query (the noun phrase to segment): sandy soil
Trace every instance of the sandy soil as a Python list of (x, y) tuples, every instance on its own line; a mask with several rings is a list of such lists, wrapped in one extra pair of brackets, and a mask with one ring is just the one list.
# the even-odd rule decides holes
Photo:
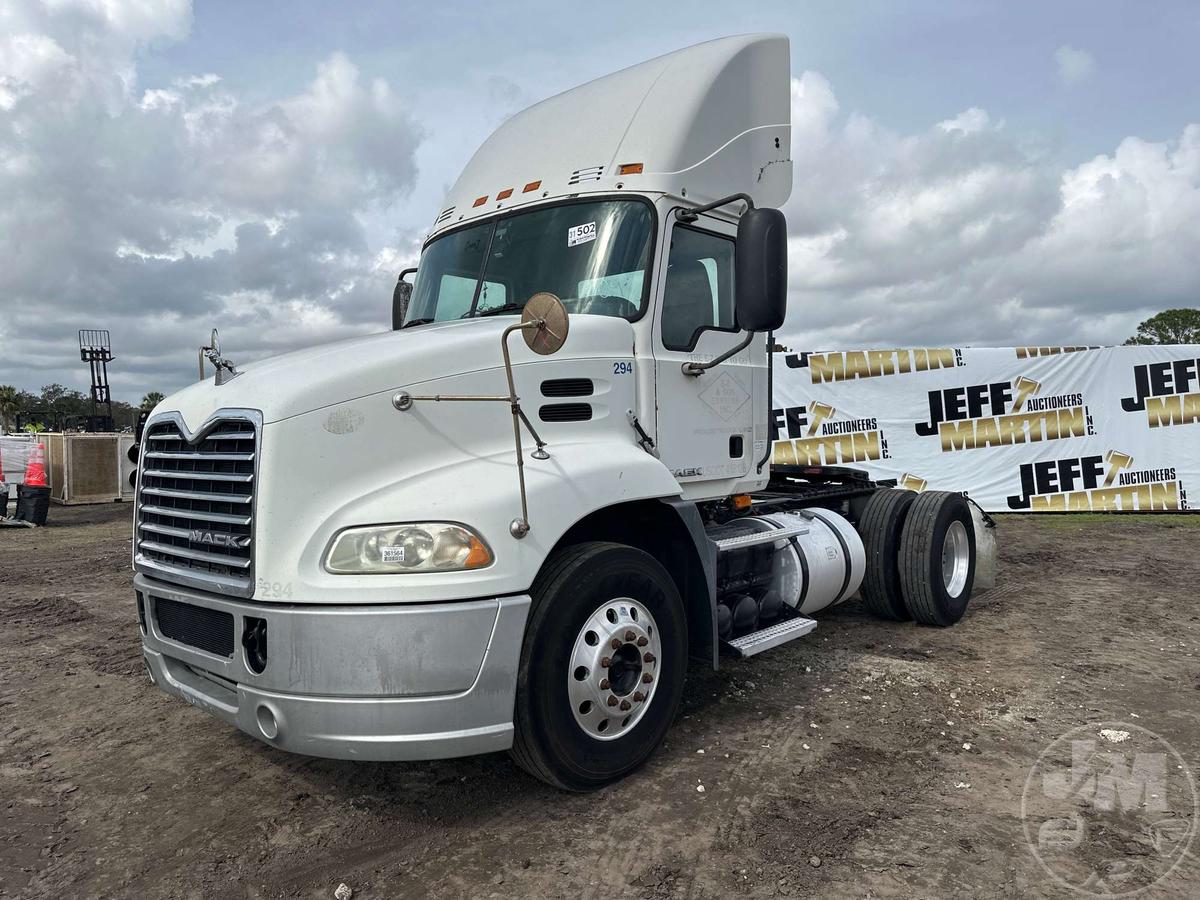
[[(963, 622), (947, 631), (875, 622), (854, 601), (823, 617), (816, 633), (752, 660), (730, 662), (718, 673), (693, 672), (681, 716), (664, 747), (640, 774), (593, 796), (562, 795), (522, 774), (504, 755), (425, 764), (370, 764), (315, 760), (276, 752), (151, 687), (142, 673), (129, 565), (129, 505), (51, 510), (51, 528), (0, 533), (0, 896), (329, 897), (342, 881), (360, 897), (391, 897), (1068, 896), (1033, 857), (1024, 839), (1019, 800), (1029, 770), (1046, 745), (1076, 725), (1130, 720), (1165, 737), (1200, 774), (1200, 518), (1002, 518), (1000, 587), (975, 601)], [(1200, 865), (1190, 856), (1150, 896), (1200, 895)]]

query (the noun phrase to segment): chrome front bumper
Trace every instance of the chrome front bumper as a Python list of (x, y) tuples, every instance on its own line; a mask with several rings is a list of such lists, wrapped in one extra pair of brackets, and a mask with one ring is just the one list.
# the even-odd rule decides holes
[[(136, 575), (134, 583), (138, 596), (144, 658), (152, 679), (160, 687), (279, 749), (320, 757), (371, 760), (413, 760), (443, 758), (503, 750), (511, 747), (517, 668), (530, 597), (518, 596), (450, 603), (377, 606), (315, 606), (235, 601)], [(166, 638), (160, 630), (155, 604), (158, 597), (229, 614), (233, 617), (233, 651), (229, 657)], [(268, 660), (261, 675), (251, 670), (241, 641), (247, 617), (266, 620)]]

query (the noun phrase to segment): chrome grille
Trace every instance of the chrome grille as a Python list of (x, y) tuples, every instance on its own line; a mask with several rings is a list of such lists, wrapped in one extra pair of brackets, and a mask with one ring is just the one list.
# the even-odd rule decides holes
[(151, 423), (146, 427), (140, 464), (136, 531), (138, 568), (162, 579), (246, 597), (253, 593), (253, 516), (258, 437), (257, 422), (249, 418), (222, 417), (206, 425), (190, 441), (179, 420), (169, 419)]

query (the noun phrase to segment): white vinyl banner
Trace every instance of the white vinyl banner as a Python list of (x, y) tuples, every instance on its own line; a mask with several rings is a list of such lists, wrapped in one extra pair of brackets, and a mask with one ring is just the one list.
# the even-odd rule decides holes
[(990, 512), (1157, 511), (1188, 509), (1188, 489), (1200, 497), (1200, 345), (1102, 347), (930, 348), (775, 354), (772, 421), (773, 459), (776, 464), (848, 466), (864, 469), (877, 479), (896, 479), (901, 488), (962, 491)]

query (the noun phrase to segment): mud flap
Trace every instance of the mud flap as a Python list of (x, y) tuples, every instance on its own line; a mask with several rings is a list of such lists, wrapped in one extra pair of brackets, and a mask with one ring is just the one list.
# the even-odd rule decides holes
[(996, 586), (996, 533), (994, 520), (983, 511), (973, 500), (970, 507), (975, 536), (976, 556), (974, 583), (972, 593), (979, 594)]

